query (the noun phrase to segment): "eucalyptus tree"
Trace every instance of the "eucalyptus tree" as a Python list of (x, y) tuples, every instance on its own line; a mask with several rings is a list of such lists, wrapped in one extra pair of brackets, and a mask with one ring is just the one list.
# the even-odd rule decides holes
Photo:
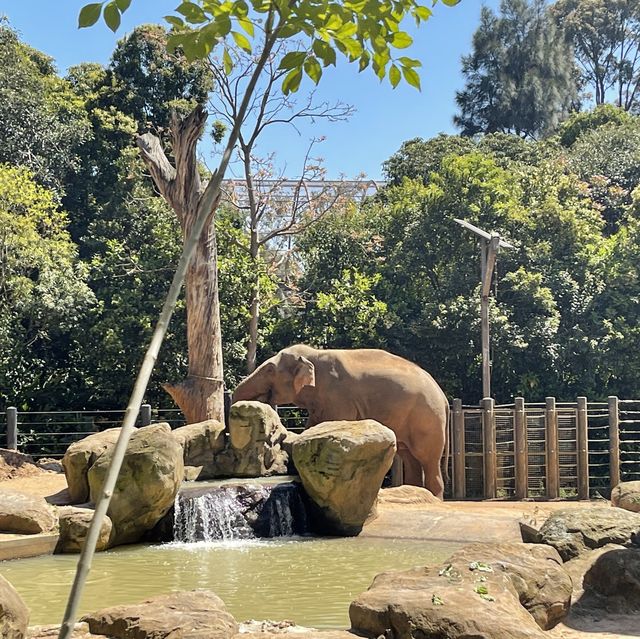
[(618, 106), (626, 110), (637, 108), (640, 97), (640, 0), (558, 0), (552, 8), (557, 23), (566, 34), (574, 49), (576, 59), (580, 68), (583, 86), (591, 91), (591, 96), (597, 106), (611, 100)]
[(460, 112), (453, 120), (464, 135), (474, 135), (479, 133), (510, 132), (526, 138), (536, 138), (554, 128), (569, 110), (576, 98), (575, 71), (571, 48), (551, 18), (544, 0), (501, 0), (499, 16), (486, 6), (482, 8), (480, 25), (473, 37), (473, 52), (462, 59), (462, 70), (467, 84), (455, 97)]

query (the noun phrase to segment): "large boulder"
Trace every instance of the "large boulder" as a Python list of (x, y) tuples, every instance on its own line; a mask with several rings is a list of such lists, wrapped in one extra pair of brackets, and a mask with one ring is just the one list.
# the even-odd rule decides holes
[(393, 431), (373, 420), (326, 422), (307, 430), (293, 443), (293, 459), (306, 492), (313, 505), (316, 517), (316, 524), (320, 532), (341, 535), (357, 535), (375, 505), (377, 495), (385, 475), (391, 466), (396, 450), (396, 440)]
[(253, 401), (240, 401), (231, 406), (229, 417), (229, 438), (225, 451), (216, 457), (219, 476), (246, 477), (255, 477), (287, 474), (288, 456), (281, 445), (288, 436), (288, 431), (284, 428), (276, 411), (269, 405)]
[(88, 501), (89, 497), (88, 471), (98, 458), (107, 450), (114, 446), (120, 433), (120, 428), (114, 428), (90, 435), (70, 445), (62, 458), (62, 464), (65, 474), (72, 503), (84, 503)]
[(446, 564), (463, 571), (466, 567), (476, 565), (480, 568), (489, 567), (493, 572), (507, 574), (519, 598), (520, 602), (543, 630), (548, 630), (561, 621), (569, 612), (573, 584), (570, 576), (563, 566), (562, 560), (556, 549), (546, 545), (511, 543), (477, 544), (466, 546), (451, 557)]
[(184, 477), (189, 480), (198, 479), (203, 480), (217, 477), (219, 472), (214, 457), (225, 448), (225, 425), (215, 420), (206, 421), (187, 425), (172, 431), (172, 436), (183, 449), (183, 459), (185, 468), (189, 468), (189, 473)]
[(574, 597), (582, 610), (602, 608), (615, 613), (628, 613), (640, 611), (640, 549), (613, 544), (581, 555), (564, 565), (574, 581)]
[(12, 585), (0, 575), (0, 637), (3, 639), (23, 639), (26, 635), (29, 617), (29, 612), (27, 607), (18, 593)]
[(466, 566), (455, 570), (446, 566), (417, 568), (405, 571), (382, 573), (375, 578), (370, 588), (351, 603), (349, 611), (352, 629), (373, 637), (392, 637), (396, 639), (434, 638), (447, 639), (544, 639), (545, 633), (520, 603), (517, 592), (508, 576), (504, 573), (471, 571)]
[(630, 481), (628, 482), (622, 482), (613, 489), (611, 495), (611, 501), (614, 506), (637, 513), (640, 513), (640, 481)]
[[(166, 514), (173, 504), (184, 475), (183, 452), (181, 447), (171, 435), (171, 430), (168, 424), (155, 424), (137, 430), (131, 437), (109, 507), (108, 513), (114, 528), (111, 541), (112, 545), (117, 545), (136, 542)], [(113, 449), (109, 449), (102, 454), (89, 469), (88, 476), (90, 488), (90, 497), (93, 504), (97, 501), (113, 456)]]
[(52, 508), (43, 498), (14, 491), (4, 490), (0, 494), (0, 532), (20, 534), (36, 534), (49, 532), (55, 529), (57, 524), (57, 518)]
[(86, 615), (81, 619), (89, 625), (91, 633), (107, 636), (114, 639), (230, 639), (238, 632), (238, 626), (235, 620), (225, 607), (223, 601), (212, 592), (203, 590), (184, 592), (176, 592), (151, 598), (138, 604), (117, 606)]
[[(94, 512), (92, 508), (82, 508), (71, 506), (66, 506), (58, 508), (59, 524), (59, 539), (55, 551), (57, 553), (81, 553)], [(96, 546), (97, 552), (108, 548), (113, 527), (109, 516), (104, 516)]]
[(559, 554), (550, 547), (515, 543), (477, 544), (464, 547), (439, 566), (384, 573), (376, 577), (371, 587), (351, 604), (350, 615), (353, 630), (372, 636), (391, 636), (395, 639), (410, 639), (432, 637), (440, 639), (541, 639), (546, 635), (543, 631), (556, 625), (568, 612), (571, 595), (571, 579), (564, 569)]
[(640, 531), (640, 514), (632, 513), (622, 509), (607, 507), (559, 510), (553, 513), (545, 522), (540, 530), (539, 542), (554, 546), (564, 561), (572, 559), (587, 551), (602, 547), (608, 544), (624, 544), (630, 541), (632, 535)]

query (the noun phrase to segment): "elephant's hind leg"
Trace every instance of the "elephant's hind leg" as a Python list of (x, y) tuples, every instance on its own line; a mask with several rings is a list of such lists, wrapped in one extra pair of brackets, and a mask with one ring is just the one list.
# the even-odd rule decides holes
[(423, 487), (423, 469), (420, 463), (410, 452), (407, 447), (401, 446), (398, 451), (403, 463), (403, 484), (413, 485)]
[(434, 469), (434, 465), (427, 466), (423, 466), (425, 477), (425, 487), (432, 492), (435, 497), (441, 500), (444, 500), (444, 483), (439, 462)]
[(444, 494), (444, 483), (440, 463), (444, 448), (444, 436), (439, 436), (437, 432), (430, 435), (432, 436), (423, 435), (423, 437), (418, 443), (412, 442), (413, 446), (411, 450), (412, 455), (417, 459), (424, 472), (424, 485), (438, 499), (443, 500)]

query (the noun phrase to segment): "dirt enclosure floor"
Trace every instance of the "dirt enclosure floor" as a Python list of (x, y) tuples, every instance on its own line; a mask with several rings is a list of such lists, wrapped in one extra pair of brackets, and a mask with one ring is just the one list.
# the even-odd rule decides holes
[[(606, 502), (602, 500), (587, 502), (563, 501), (531, 501), (435, 502), (427, 497), (417, 497), (412, 490), (403, 488), (383, 491), (376, 518), (366, 524), (361, 536), (376, 537), (414, 539), (418, 541), (460, 541), (464, 543), (520, 541), (518, 521), (524, 520), (539, 527), (553, 510), (568, 508), (584, 508), (603, 506)], [(596, 614), (577, 614), (573, 611), (566, 620), (547, 633), (549, 639), (627, 639), (640, 637), (640, 615), (609, 615), (600, 611)], [(51, 503), (62, 504), (67, 502), (66, 480), (63, 474), (37, 469), (0, 482), (0, 490), (15, 490), (44, 497)]]

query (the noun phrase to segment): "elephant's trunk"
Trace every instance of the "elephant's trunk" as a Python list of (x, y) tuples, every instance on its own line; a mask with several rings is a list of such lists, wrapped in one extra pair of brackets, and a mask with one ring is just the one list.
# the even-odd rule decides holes
[(249, 401), (253, 400), (265, 403), (269, 403), (271, 391), (270, 381), (265, 374), (264, 363), (250, 375), (240, 382), (233, 392), (232, 401), (234, 403), (238, 401)]

